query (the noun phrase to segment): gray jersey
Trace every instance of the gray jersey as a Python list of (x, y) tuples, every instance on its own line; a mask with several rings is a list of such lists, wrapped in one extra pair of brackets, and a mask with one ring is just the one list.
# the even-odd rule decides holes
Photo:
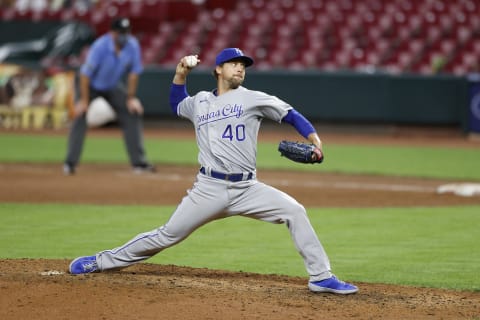
[(202, 91), (191, 97), (184, 99), (178, 106), (178, 115), (188, 119), (195, 125), (196, 138), (199, 149), (198, 161), (203, 166), (218, 171), (228, 173), (255, 172), (256, 164), (257, 142), (258, 131), (263, 118), (267, 118), (279, 123), (292, 107), (287, 103), (276, 97), (259, 91), (252, 91), (241, 86), (217, 97), (213, 92)]

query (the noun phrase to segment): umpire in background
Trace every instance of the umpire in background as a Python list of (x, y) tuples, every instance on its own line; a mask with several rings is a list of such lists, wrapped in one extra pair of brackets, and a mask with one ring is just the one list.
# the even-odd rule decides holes
[(130, 34), (131, 28), (129, 18), (118, 18), (112, 21), (110, 31), (100, 37), (92, 44), (85, 62), (80, 69), (80, 98), (75, 107), (75, 115), (68, 138), (68, 149), (63, 168), (65, 175), (73, 175), (80, 158), (87, 128), (86, 113), (90, 102), (97, 97), (101, 96), (112, 106), (119, 120), (130, 162), (135, 172), (154, 172), (155, 168), (146, 159), (143, 141), (143, 124), (142, 120), (143, 106), (136, 96), (136, 92), (139, 76), (143, 69), (141, 58), (141, 51), (138, 41)]

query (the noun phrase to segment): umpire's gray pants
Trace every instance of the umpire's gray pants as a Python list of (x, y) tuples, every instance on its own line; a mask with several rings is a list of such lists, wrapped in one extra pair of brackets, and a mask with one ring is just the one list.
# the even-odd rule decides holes
[[(108, 91), (100, 91), (90, 88), (90, 101), (100, 96), (104, 98), (112, 107), (115, 110), (118, 120), (123, 132), (123, 136), (131, 165), (134, 166), (145, 164), (146, 162), (143, 139), (143, 125), (141, 116), (136, 114), (131, 114), (128, 110), (126, 104), (126, 90), (121, 84), (116, 87)], [(73, 120), (68, 139), (68, 148), (65, 163), (75, 167), (79, 162), (83, 147), (85, 136), (87, 130), (86, 115), (78, 116)]]

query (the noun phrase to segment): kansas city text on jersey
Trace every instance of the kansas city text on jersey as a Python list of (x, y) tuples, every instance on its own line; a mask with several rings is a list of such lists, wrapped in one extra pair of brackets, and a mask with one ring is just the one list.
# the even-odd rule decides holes
[(205, 114), (197, 115), (197, 122), (199, 127), (203, 125), (208, 123), (225, 119), (233, 117), (240, 118), (243, 114), (243, 106), (235, 104), (234, 105), (228, 104), (217, 110), (209, 112)]

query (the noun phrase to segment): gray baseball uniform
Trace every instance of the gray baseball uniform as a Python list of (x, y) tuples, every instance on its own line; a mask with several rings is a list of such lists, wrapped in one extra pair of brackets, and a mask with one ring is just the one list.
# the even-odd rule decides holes
[(180, 242), (199, 227), (213, 220), (239, 215), (273, 223), (285, 223), (297, 249), (302, 257), (311, 281), (331, 277), (329, 260), (308, 219), (305, 208), (289, 195), (257, 180), (256, 173), (257, 136), (262, 119), (266, 118), (279, 122), (292, 107), (280, 99), (262, 92), (249, 90), (241, 86), (217, 97), (214, 92), (202, 91), (195, 95), (184, 99), (178, 106), (178, 115), (188, 119), (194, 124), (199, 151), (198, 160), (201, 166), (195, 182), (168, 221), (157, 229), (138, 235), (121, 247), (100, 252), (96, 256), (99, 269), (104, 270), (124, 267), (149, 258), (163, 250)]

